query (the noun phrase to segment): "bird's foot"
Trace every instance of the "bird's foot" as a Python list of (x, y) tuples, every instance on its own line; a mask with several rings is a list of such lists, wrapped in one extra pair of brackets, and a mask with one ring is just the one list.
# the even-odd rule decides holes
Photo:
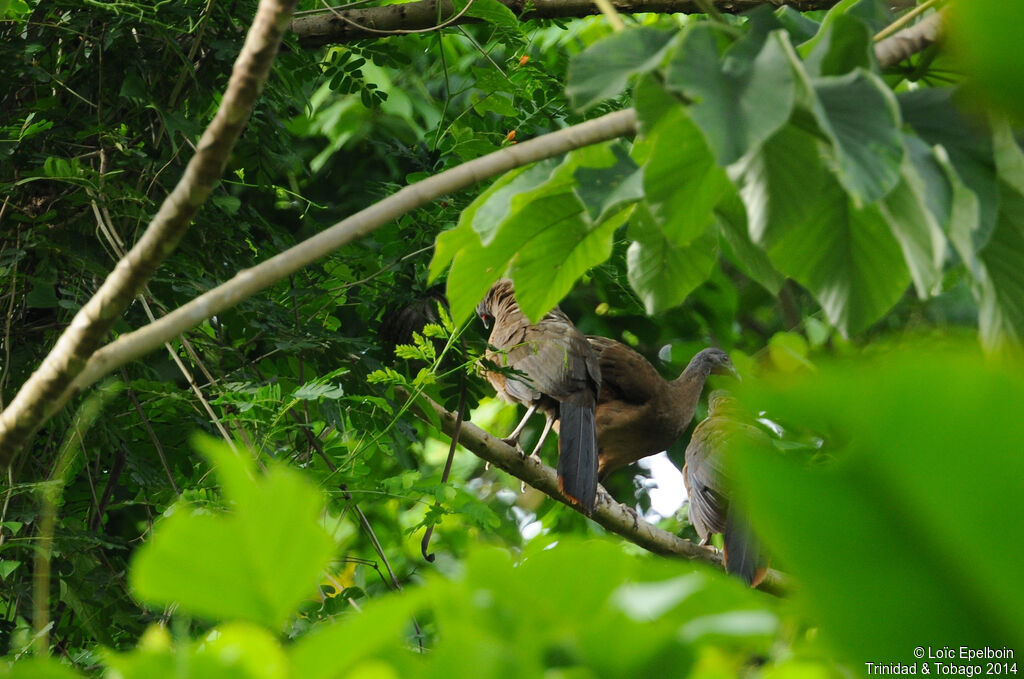
[(512, 436), (501, 439), (501, 440), (508, 445), (512, 447), (519, 453), (521, 457), (525, 458), (526, 454), (519, 441), (519, 436), (511, 437)]
[(627, 514), (631, 515), (633, 522), (633, 531), (638, 530), (639, 520), (640, 522), (640, 517), (638, 513), (634, 507), (625, 504), (621, 504)]

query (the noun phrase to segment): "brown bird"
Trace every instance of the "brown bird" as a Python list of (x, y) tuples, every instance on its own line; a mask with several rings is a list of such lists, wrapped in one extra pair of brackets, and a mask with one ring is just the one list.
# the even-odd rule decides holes
[(558, 422), (559, 454), (557, 467), (560, 489), (573, 502), (580, 505), (588, 514), (594, 509), (597, 484), (597, 436), (595, 422), (595, 407), (601, 380), (597, 357), (584, 337), (565, 314), (557, 308), (549, 312), (536, 324), (530, 324), (515, 300), (512, 281), (503, 279), (495, 283), (477, 307), (477, 312), (486, 325), (494, 321), (485, 357), (499, 366), (513, 368), (514, 374), (487, 371), (486, 376), (501, 398), (527, 406), (527, 413), (505, 441), (518, 446), (518, 439), (528, 419), (538, 409), (546, 415), (546, 423), (532, 455), (538, 451), (553, 426)]
[(643, 458), (668, 449), (681, 437), (692, 419), (706, 380), (710, 374), (738, 375), (728, 355), (718, 348), (707, 348), (696, 354), (678, 378), (670, 382), (664, 379), (644, 357), (624, 344), (604, 337), (588, 336), (588, 341), (597, 353), (602, 377), (597, 409), (599, 475), (602, 479), (610, 472)]
[(747, 521), (731, 500), (725, 460), (729, 447), (738, 446), (771, 447), (770, 438), (757, 427), (742, 422), (743, 412), (737, 401), (724, 390), (715, 390), (709, 397), (709, 416), (697, 425), (686, 449), (683, 475), (689, 501), (689, 517), (703, 545), (708, 543), (712, 533), (723, 533), (723, 556), (727, 571), (741, 578), (752, 587), (756, 587), (764, 577), (767, 569), (767, 559)]

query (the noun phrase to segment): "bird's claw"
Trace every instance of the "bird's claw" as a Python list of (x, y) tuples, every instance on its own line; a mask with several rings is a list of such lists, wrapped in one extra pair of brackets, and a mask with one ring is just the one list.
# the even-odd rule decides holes
[(519, 453), (521, 457), (525, 458), (526, 454), (519, 441), (519, 437), (507, 437), (500, 440), (506, 444), (513, 448)]
[(637, 530), (640, 518), (638, 513), (635, 508), (628, 505), (623, 504), (621, 505), (628, 514), (630, 514), (633, 520), (633, 531)]

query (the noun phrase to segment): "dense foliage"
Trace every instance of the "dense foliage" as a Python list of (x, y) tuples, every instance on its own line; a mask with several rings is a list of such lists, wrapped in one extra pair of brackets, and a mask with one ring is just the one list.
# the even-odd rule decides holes
[[(403, 216), (115, 373), (45, 425), (6, 473), (0, 522), (0, 646), (17, 676), (336, 676), (593, 676), (778, 674), (825, 676), (875, 663), (912, 662), (914, 646), (1012, 647), (1022, 652), (1024, 590), (1012, 576), (1022, 560), (1021, 370), (1014, 353), (1024, 332), (1024, 155), (1014, 135), (1022, 61), (1001, 32), (1024, 14), (988, 1), (952, 7), (953, 49), (935, 45), (896, 65), (879, 66), (872, 39), (896, 19), (884, 2), (844, 0), (827, 12), (765, 6), (746, 16), (638, 15), (615, 33), (604, 18), (522, 22), (495, 0), (477, 0), (469, 10), (479, 23), (304, 51), (290, 35), (222, 182), (176, 250), (114, 330), (124, 334), (405, 185), (488, 153), (626, 106), (636, 108), (639, 134), (536, 163)], [(0, 406), (6, 405), (173, 188), (220, 99), (256, 3), (1, 1), (0, 84), (0, 307), (3, 311)], [(406, 408), (395, 387), (423, 392), (495, 433), (508, 431), (516, 413), (497, 404), (474, 368), (485, 341), (470, 312), (493, 280), (513, 276), (524, 310), (535, 317), (558, 303), (584, 331), (622, 339), (674, 376), (698, 349), (714, 343), (728, 350), (746, 378), (745, 398), (773, 427), (779, 459), (737, 454), (742, 494), (782, 569), (797, 583), (791, 600), (750, 591), (715, 570), (648, 554), (459, 449), (447, 484), (440, 482), (449, 440)], [(630, 467), (605, 484), (618, 499), (648, 512), (653, 481), (645, 468)], [(693, 538), (683, 509), (672, 516), (647, 515), (665, 529)], [(419, 541), (433, 525), (430, 562)], [(678, 464), (685, 440), (668, 453)]]

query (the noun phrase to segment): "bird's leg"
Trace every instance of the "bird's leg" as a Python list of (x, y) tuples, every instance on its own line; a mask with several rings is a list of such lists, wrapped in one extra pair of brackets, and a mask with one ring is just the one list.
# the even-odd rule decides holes
[(527, 422), (537, 408), (536, 404), (532, 404), (528, 408), (527, 412), (512, 432), (506, 437), (500, 440), (522, 452), (521, 446), (519, 444), (519, 438)]
[(546, 414), (546, 422), (538, 441), (530, 455), (532, 457), (539, 457), (538, 453), (546, 439), (555, 421), (555, 417), (550, 414)]

